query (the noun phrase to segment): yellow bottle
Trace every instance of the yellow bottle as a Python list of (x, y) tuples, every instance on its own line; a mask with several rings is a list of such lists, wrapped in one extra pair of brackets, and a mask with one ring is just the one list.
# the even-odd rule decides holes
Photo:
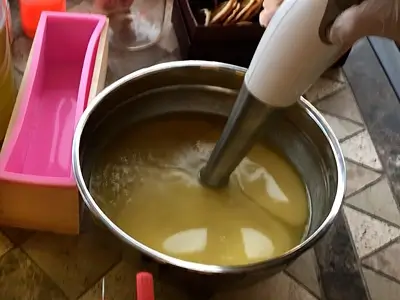
[(16, 90), (13, 75), (13, 67), (11, 59), (11, 54), (8, 31), (7, 26), (7, 11), (3, 0), (0, 4), (0, 96), (0, 142), (4, 139), (6, 133), (13, 109), (15, 102), (16, 94)]

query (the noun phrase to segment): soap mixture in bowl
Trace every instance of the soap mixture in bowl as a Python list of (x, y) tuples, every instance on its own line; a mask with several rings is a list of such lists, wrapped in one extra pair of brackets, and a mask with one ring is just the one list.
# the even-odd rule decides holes
[(135, 124), (111, 141), (98, 157), (91, 176), (90, 189), (94, 198), (108, 217), (124, 231), (138, 241), (160, 252), (184, 260), (211, 265), (236, 266), (267, 260), (283, 254), (300, 243), (306, 231), (309, 217), (309, 207), (306, 191), (298, 174), (284, 158), (262, 145), (256, 145), (231, 176), (230, 183), (226, 188), (215, 190), (203, 187), (198, 179), (200, 169), (204, 166), (223, 127), (223, 120), (217, 117), (207, 118), (203, 115), (175, 114)]

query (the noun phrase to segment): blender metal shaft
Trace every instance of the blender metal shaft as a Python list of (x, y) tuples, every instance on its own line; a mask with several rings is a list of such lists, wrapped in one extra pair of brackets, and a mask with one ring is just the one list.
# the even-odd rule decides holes
[(230, 175), (252, 147), (267, 117), (274, 109), (287, 107), (295, 103), (300, 97), (338, 57), (341, 51), (340, 45), (332, 45), (327, 37), (330, 27), (340, 13), (353, 5), (359, 4), (362, 0), (285, 0), (277, 11), (266, 29), (254, 55), (245, 77), (244, 82), (227, 123), (220, 138), (215, 147), (207, 164), (200, 172), (200, 179), (203, 184), (210, 187), (221, 187), (228, 183)]
[(206, 165), (200, 172), (200, 179), (204, 185), (214, 188), (222, 187), (228, 183), (230, 175), (248, 152), (256, 141), (260, 130), (265, 122), (268, 116), (274, 109), (274, 107), (267, 105), (254, 97), (248, 90), (245, 84), (243, 84), (226, 125)]

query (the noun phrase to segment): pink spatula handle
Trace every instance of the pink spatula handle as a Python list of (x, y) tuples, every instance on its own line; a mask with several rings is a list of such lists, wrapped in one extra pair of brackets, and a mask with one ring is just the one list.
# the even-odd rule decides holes
[(151, 274), (146, 272), (141, 272), (136, 275), (137, 296), (137, 300), (154, 300), (154, 291), (153, 278)]

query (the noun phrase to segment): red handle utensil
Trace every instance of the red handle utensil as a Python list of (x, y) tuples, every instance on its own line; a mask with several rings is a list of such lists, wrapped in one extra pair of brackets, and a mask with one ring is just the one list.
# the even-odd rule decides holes
[(141, 272), (137, 274), (136, 279), (137, 296), (137, 300), (153, 300), (155, 299), (154, 294), (154, 289), (153, 278), (151, 274), (147, 272)]

